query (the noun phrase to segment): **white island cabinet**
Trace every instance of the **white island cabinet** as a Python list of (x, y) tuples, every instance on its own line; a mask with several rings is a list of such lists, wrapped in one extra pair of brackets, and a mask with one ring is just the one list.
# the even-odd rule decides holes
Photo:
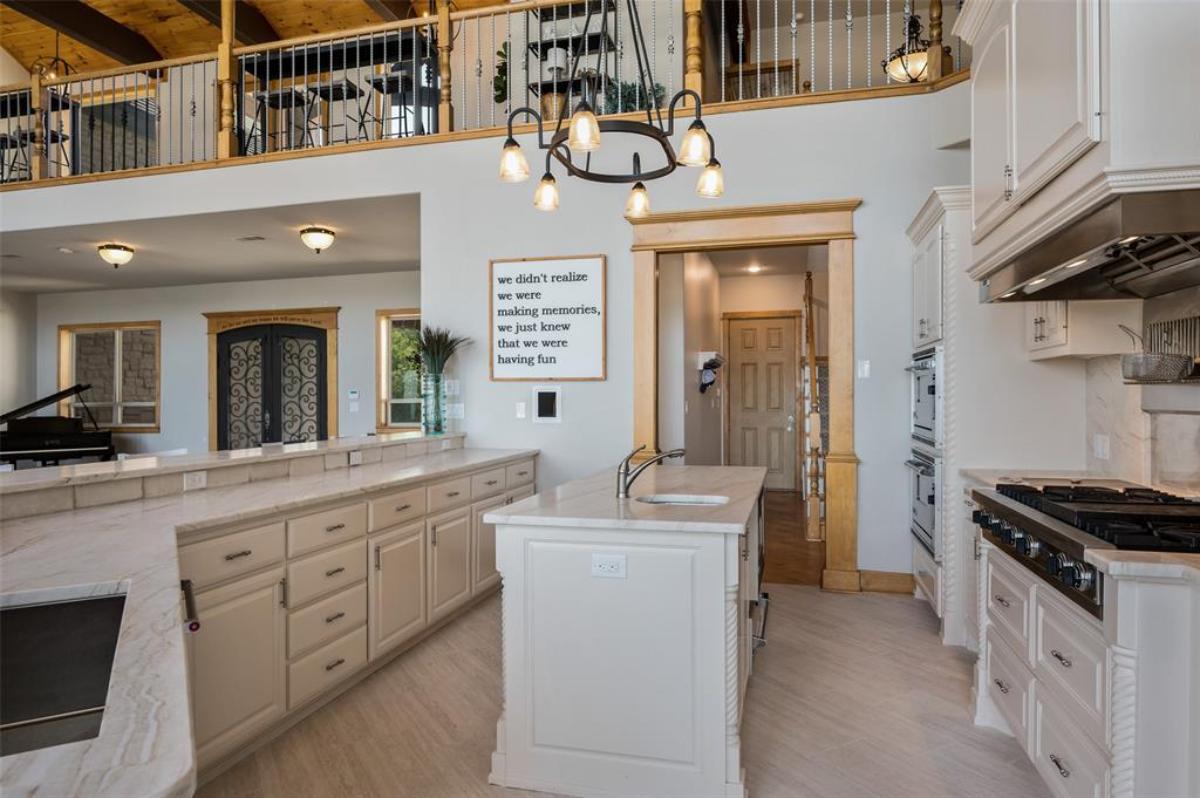
[[(635, 481), (630, 499), (615, 498), (613, 473), (605, 472), (487, 513), (483, 520), (496, 526), (497, 563), (503, 579), (504, 704), (490, 778), (493, 784), (577, 796), (746, 796), (739, 732), (751, 651), (758, 584), (758, 543), (764, 468), (655, 466)], [(727, 498), (720, 504), (651, 504), (637, 500), (649, 494), (697, 494)]]

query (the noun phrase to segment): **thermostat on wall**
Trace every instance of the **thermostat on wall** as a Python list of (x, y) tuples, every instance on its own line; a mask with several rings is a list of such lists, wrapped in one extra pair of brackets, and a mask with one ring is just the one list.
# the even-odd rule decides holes
[(534, 410), (533, 421), (537, 423), (561, 423), (561, 387), (533, 387), (533, 406)]

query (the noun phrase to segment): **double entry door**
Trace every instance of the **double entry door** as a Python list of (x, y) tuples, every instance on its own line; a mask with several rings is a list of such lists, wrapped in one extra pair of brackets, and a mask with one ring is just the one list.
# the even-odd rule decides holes
[(786, 317), (731, 319), (728, 323), (728, 348), (729, 414), (728, 461), (730, 465), (765, 466), (768, 470), (765, 486), (769, 489), (793, 491), (797, 489), (797, 318)]
[(257, 447), (264, 443), (291, 443), (324, 440), (327, 436), (327, 370), (326, 331), (318, 328), (283, 324), (264, 324), (233, 329), (217, 334), (217, 413), (218, 449), (223, 450)]

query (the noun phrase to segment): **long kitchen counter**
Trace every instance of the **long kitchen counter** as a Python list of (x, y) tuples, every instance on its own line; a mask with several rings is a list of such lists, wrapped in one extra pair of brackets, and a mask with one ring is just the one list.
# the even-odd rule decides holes
[[(489, 512), (485, 518), (488, 523), (656, 531), (705, 532), (744, 534), (747, 520), (755, 510), (767, 470), (757, 467), (655, 465), (641, 474), (631, 488), (632, 499), (616, 499), (616, 473), (609, 470), (547, 490), (533, 497)], [(728, 502), (723, 504), (654, 504), (638, 501), (637, 497), (655, 495), (728, 496)]]
[(12, 605), (124, 592), (126, 601), (100, 733), (97, 738), (3, 757), (0, 790), (6, 796), (189, 796), (195, 788), (195, 771), (185, 644), (181, 623), (177, 545), (208, 529), (277, 515), (318, 504), (356, 498), (379, 490), (419, 484), (534, 456), (537, 450), (455, 449), (408, 460), (347, 468), (5, 521), (0, 527), (0, 603)]

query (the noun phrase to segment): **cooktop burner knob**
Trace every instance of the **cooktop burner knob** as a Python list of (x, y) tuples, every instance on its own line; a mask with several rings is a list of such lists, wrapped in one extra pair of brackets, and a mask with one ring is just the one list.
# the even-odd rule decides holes
[(1061, 578), (1062, 582), (1069, 586), (1081, 591), (1087, 591), (1091, 586), (1094, 580), (1094, 570), (1090, 567), (1081, 563), (1071, 562), (1063, 566)]
[(1060, 577), (1066, 564), (1070, 562), (1064, 555), (1057, 553), (1047, 557), (1045, 569), (1049, 577)]
[(1010, 546), (1014, 544), (1016, 538), (1017, 532), (1013, 526), (1007, 522), (1000, 522), (1000, 530), (998, 534), (1002, 542)]
[(1022, 533), (1017, 542), (1017, 551), (1028, 558), (1036, 558), (1041, 550), (1041, 542), (1027, 533)]

